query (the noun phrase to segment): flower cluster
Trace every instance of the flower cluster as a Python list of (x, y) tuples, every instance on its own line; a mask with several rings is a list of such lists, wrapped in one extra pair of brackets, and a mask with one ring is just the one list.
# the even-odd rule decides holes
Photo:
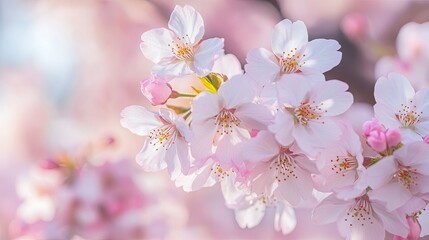
[(23, 201), (17, 210), (17, 215), (10, 228), (12, 236), (21, 239), (79, 239), (83, 238), (88, 239), (139, 239), (147, 237), (153, 237), (148, 229), (153, 228), (153, 223), (142, 217), (149, 215), (149, 209), (157, 205), (151, 203), (151, 197), (144, 193), (132, 177), (133, 173), (128, 160), (124, 160), (114, 163), (107, 162), (97, 167), (87, 163), (78, 158), (72, 158), (67, 155), (61, 155), (53, 159), (44, 161), (37, 166), (32, 168), (29, 174), (21, 178), (17, 185), (18, 194)]
[[(175, 184), (188, 192), (220, 183), (227, 206), (235, 211), (236, 220), (242, 228), (251, 228), (259, 224), (268, 208), (275, 208), (274, 228), (286, 234), (293, 230), (296, 223), (294, 208), (313, 208), (313, 221), (320, 223), (338, 223), (340, 234), (349, 239), (384, 239), (386, 231), (402, 239), (421, 231), (417, 219), (429, 200), (429, 188), (426, 183), (429, 179), (429, 148), (426, 137), (429, 133), (429, 118), (428, 89), (423, 89), (416, 93), (406, 78), (396, 73), (378, 80), (375, 89), (375, 118), (365, 123), (360, 134), (339, 116), (348, 110), (353, 103), (353, 97), (346, 83), (338, 80), (326, 80), (323, 74), (339, 64), (342, 56), (338, 41), (323, 39), (308, 40), (307, 26), (301, 21), (292, 22), (286, 19), (277, 24), (272, 33), (271, 49), (260, 48), (251, 50), (247, 55), (244, 74), (237, 59), (231, 54), (224, 55), (222, 38), (203, 39), (204, 29), (202, 16), (190, 6), (176, 6), (169, 20), (168, 29), (160, 28), (143, 33), (141, 47), (144, 56), (154, 62), (152, 77), (142, 82), (142, 92), (158, 110), (153, 111), (141, 106), (129, 106), (121, 112), (121, 124), (135, 134), (146, 137), (142, 150), (137, 155), (137, 161), (145, 171), (158, 171), (166, 168)], [(183, 93), (173, 89), (174, 83), (187, 87), (189, 92)], [(181, 105), (165, 104), (171, 100)], [(177, 98), (185, 98), (189, 101), (179, 102)]]

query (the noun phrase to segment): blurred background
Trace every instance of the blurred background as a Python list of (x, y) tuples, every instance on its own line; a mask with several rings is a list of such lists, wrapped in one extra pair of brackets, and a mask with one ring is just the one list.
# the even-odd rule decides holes
[(139, 82), (149, 76), (152, 63), (144, 58), (139, 49), (140, 35), (151, 28), (166, 27), (171, 12), (176, 4), (193, 6), (204, 17), (206, 32), (205, 37), (225, 37), (225, 52), (235, 54), (243, 65), (248, 51), (256, 47), (270, 48), (271, 32), (275, 24), (284, 18), (304, 21), (309, 30), (310, 38), (331, 38), (340, 42), (343, 55), (341, 64), (326, 74), (328, 79), (339, 79), (348, 83), (357, 103), (350, 111), (358, 111), (363, 119), (355, 119), (357, 126), (372, 114), (373, 86), (377, 78), (391, 71), (399, 71), (406, 75), (417, 89), (429, 85), (429, 24), (422, 24), (429, 20), (429, 1), (383, 0), (182, 0), (0, 0), (0, 239), (254, 239), (340, 239), (334, 225), (316, 226), (312, 224), (309, 210), (297, 210), (298, 225), (287, 237), (273, 230), (273, 213), (269, 212), (260, 225), (253, 229), (240, 229), (235, 221), (233, 211), (226, 208), (218, 186), (192, 193), (186, 193), (175, 187), (165, 172), (146, 173), (139, 169), (133, 158), (145, 141), (124, 129), (119, 124), (119, 113), (126, 106), (136, 104), (151, 106), (141, 93)]

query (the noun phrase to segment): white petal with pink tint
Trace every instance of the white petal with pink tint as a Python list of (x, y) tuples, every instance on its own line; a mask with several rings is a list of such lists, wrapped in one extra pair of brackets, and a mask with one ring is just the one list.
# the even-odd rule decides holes
[(307, 74), (312, 73), (323, 73), (328, 71), (339, 64), (342, 57), (342, 53), (338, 51), (341, 47), (339, 43), (335, 40), (320, 39), (316, 39), (309, 42), (305, 48), (304, 52), (305, 56), (300, 61), (305, 63), (301, 65), (300, 69), (303, 73)]
[(141, 106), (133, 105), (135, 106), (129, 106), (122, 110), (121, 115), (121, 125), (129, 130), (135, 134), (142, 136), (147, 136), (154, 129), (158, 127), (162, 126), (162, 124), (156, 116), (156, 114), (152, 112)]
[(142, 34), (141, 38), (142, 42), (140, 45), (141, 50), (145, 57), (157, 64), (162, 62), (169, 61), (175, 58), (171, 50), (171, 47), (167, 46), (173, 42), (174, 37), (173, 33), (167, 29), (161, 28), (150, 30)]
[(212, 38), (204, 40), (199, 46), (198, 51), (195, 53), (193, 61), (190, 67), (197, 75), (201, 76), (205, 76), (211, 72), (213, 67), (214, 63), (218, 56), (223, 54), (224, 40), (221, 38)]
[(307, 29), (305, 25), (302, 21), (297, 21), (292, 23), (289, 19), (285, 19), (278, 23), (275, 27), (272, 34), (272, 43), (271, 43), (273, 51), (276, 55), (281, 56), (284, 52), (288, 52), (293, 49), (297, 48), (298, 49), (302, 48), (308, 41), (308, 36)]
[(194, 44), (201, 40), (205, 32), (203, 20), (200, 14), (192, 7), (187, 5), (183, 7), (176, 5), (171, 15), (168, 23), (168, 27), (179, 37), (184, 37), (188, 38), (190, 43)]

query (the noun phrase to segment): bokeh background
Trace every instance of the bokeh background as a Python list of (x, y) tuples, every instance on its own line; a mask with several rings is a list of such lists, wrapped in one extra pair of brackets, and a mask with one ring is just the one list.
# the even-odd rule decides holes
[(402, 31), (400, 40), (396, 39), (403, 26), (411, 22), (422, 23), (429, 21), (429, 1), (379, 0), (160, 0), (0, 0), (0, 239), (248, 239), (340, 239), (334, 225), (318, 226), (311, 224), (309, 210), (297, 210), (298, 225), (287, 237), (273, 230), (273, 213), (265, 217), (262, 223), (254, 229), (240, 229), (234, 218), (234, 213), (225, 207), (219, 186), (192, 193), (186, 193), (175, 187), (165, 172), (146, 173), (139, 169), (134, 160), (144, 141), (119, 125), (119, 113), (126, 106), (136, 104), (151, 106), (140, 92), (139, 81), (149, 76), (152, 63), (143, 57), (139, 48), (141, 34), (151, 28), (166, 27), (171, 12), (176, 4), (190, 4), (202, 14), (206, 27), (205, 37), (225, 37), (225, 51), (236, 55), (243, 65), (248, 51), (256, 47), (270, 48), (271, 32), (275, 24), (284, 18), (305, 21), (311, 38), (332, 38), (340, 42), (343, 55), (341, 64), (326, 74), (328, 79), (339, 79), (348, 83), (357, 103), (352, 110), (360, 117), (353, 117), (357, 124), (370, 116), (373, 99), (373, 86), (378, 76), (393, 70), (403, 72), (419, 88), (429, 85), (429, 24)]

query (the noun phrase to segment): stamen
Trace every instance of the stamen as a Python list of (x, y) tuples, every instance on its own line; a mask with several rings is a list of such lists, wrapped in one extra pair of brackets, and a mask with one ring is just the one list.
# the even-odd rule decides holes
[(320, 103), (318, 106), (315, 101), (310, 102), (312, 103), (302, 102), (299, 107), (294, 109), (294, 113), (296, 121), (301, 124), (304, 125), (308, 125), (309, 122), (313, 120), (317, 120), (316, 121), (320, 120), (322, 112), (326, 113), (328, 111), (326, 110), (323, 111), (321, 107), (322, 107), (323, 103)]
[(174, 125), (170, 124), (169, 125), (165, 125), (161, 127), (155, 129), (150, 132), (149, 135), (150, 140), (149, 143), (150, 144), (158, 148), (155, 149), (158, 151), (160, 147), (165, 149), (166, 150), (172, 145), (174, 144), (176, 139), (178, 135), (178, 131)]
[(374, 214), (374, 212), (368, 197), (367, 194), (356, 199), (355, 205), (349, 209), (345, 218), (344, 221), (349, 222), (349, 226), (352, 228), (353, 224), (358, 224), (362, 226), (365, 226), (365, 224), (373, 224)]
[(410, 100), (408, 104), (401, 104), (401, 108), (396, 115), (398, 120), (401, 122), (404, 127), (414, 127), (415, 124), (419, 122), (420, 118), (420, 116), (424, 113), (422, 112), (418, 112), (416, 111), (417, 107), (413, 102), (413, 100)]
[(182, 37), (183, 38), (178, 37), (169, 44), (168, 45), (171, 49), (172, 53), (175, 55), (177, 59), (182, 60), (188, 60), (192, 59), (194, 54), (193, 50), (193, 46), (191, 45), (190, 40), (188, 34)]
[(403, 185), (406, 189), (410, 189), (411, 187), (419, 185), (418, 184), (418, 174), (416, 170), (416, 169), (407, 168), (403, 168), (397, 172), (394, 176), (395, 177), (399, 180), (399, 182), (403, 184)]
[(301, 67), (305, 64), (305, 61), (301, 63), (302, 62), (300, 62), (303, 57), (305, 57), (305, 53), (301, 55), (297, 54), (297, 48), (294, 48), (288, 52), (284, 51), (281, 56), (278, 56), (278, 60), (282, 70), (282, 72), (287, 73), (291, 73), (298, 72)]
[(355, 157), (351, 156), (336, 156), (336, 159), (332, 159), (331, 162), (332, 166), (331, 170), (335, 172), (336, 174), (340, 174), (344, 177), (347, 172), (347, 171), (356, 169), (358, 167), (358, 163)]
[(297, 166), (295, 162), (295, 159), (286, 151), (282, 151), (277, 157), (276, 156), (272, 162), (271, 161), (270, 169), (274, 169), (277, 173), (275, 178), (279, 183), (283, 181), (284, 182), (288, 181), (290, 178), (294, 179), (298, 179), (298, 176), (295, 171), (296, 171)]
[(217, 127), (217, 132), (221, 134), (221, 135), (225, 134), (229, 134), (233, 132), (233, 128), (234, 126), (238, 127), (241, 123), (241, 122), (234, 114), (234, 110), (229, 110), (223, 109), (216, 117), (215, 124)]

